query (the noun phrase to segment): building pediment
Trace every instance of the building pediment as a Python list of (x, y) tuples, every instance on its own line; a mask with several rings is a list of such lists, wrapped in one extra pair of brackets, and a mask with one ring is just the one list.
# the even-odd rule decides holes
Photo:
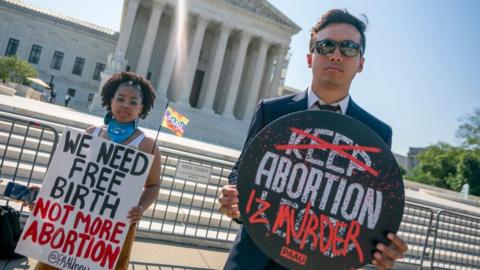
[(260, 16), (266, 17), (276, 22), (287, 26), (292, 29), (295, 33), (300, 31), (301, 28), (280, 11), (271, 4), (266, 0), (223, 0), (235, 6), (246, 10)]

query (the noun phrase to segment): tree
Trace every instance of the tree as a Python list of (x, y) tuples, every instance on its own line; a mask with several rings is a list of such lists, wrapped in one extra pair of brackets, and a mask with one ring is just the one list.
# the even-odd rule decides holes
[(0, 57), (0, 79), (3, 81), (10, 81), (15, 83), (24, 84), (29, 84), (29, 81), (25, 78), (30, 77), (37, 77), (38, 73), (36, 69), (30, 64), (26, 61), (19, 58), (16, 54), (15, 56)]
[(438, 143), (438, 144), (430, 146), (416, 156), (419, 163), (408, 175), (407, 177), (415, 181), (431, 185), (447, 188), (448, 186), (447, 179), (456, 176), (456, 166), (459, 149), (446, 143)]
[(460, 191), (462, 186), (465, 184), (469, 184), (470, 188), (470, 194), (476, 195), (480, 195), (480, 150), (465, 150), (459, 158), (459, 162), (457, 164), (457, 173), (455, 178), (449, 179), (449, 185), (453, 190)]
[(456, 135), (463, 140), (463, 146), (467, 148), (474, 149), (480, 149), (480, 108), (476, 108), (473, 114), (469, 116), (463, 120), (463, 124), (461, 124), (458, 130)]
[(470, 188), (470, 193), (474, 195), (480, 195), (480, 109), (475, 109), (474, 113), (463, 119), (461, 124), (458, 129), (456, 135), (462, 140), (462, 144), (458, 148), (445, 143), (440, 143), (430, 146), (416, 157), (420, 164), (410, 172), (407, 177), (415, 181), (451, 189), (459, 192), (464, 184), (469, 184)]

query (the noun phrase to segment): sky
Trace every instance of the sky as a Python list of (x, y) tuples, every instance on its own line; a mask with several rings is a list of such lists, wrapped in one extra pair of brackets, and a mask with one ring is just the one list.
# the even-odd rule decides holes
[[(354, 15), (366, 14), (369, 21), (366, 37), (367, 38), (364, 71), (356, 76), (350, 89), (351, 96), (356, 103), (393, 127), (393, 140), (392, 151), (406, 156), (409, 147), (425, 147), (440, 141), (456, 144), (460, 143), (455, 133), (462, 120), (480, 106), (480, 15), (480, 0), (406, 0), (398, 1), (376, 0), (268, 0), (276, 7), (303, 29), (293, 37), (291, 45), (292, 54), (285, 84), (303, 90), (309, 86), (311, 79), (311, 73), (306, 64), (307, 45), (309, 40), (309, 30), (324, 12), (333, 8), (345, 8)], [(120, 27), (120, 18), (123, 4), (123, 0), (62, 0), (26, 0), (25, 2), (41, 7), (54, 10), (118, 31)]]

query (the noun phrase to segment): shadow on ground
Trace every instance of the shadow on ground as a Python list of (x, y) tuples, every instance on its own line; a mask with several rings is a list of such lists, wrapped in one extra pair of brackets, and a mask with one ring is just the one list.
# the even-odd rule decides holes
[[(134, 270), (212, 270), (207, 268), (196, 268), (188, 267), (177, 265), (172, 265), (151, 263), (147, 263), (141, 262), (131, 261), (129, 265), (129, 269)], [(18, 258), (20, 259), (6, 260), (0, 260), (0, 270), (18, 270), (22, 269), (23, 270), (34, 269), (35, 265), (36, 265), (36, 261), (30, 259), (24, 258)]]
[(129, 267), (129, 269), (136, 270), (212, 270), (208, 268), (194, 268), (181, 266), (173, 265), (157, 264), (151, 263), (147, 263), (131, 261)]

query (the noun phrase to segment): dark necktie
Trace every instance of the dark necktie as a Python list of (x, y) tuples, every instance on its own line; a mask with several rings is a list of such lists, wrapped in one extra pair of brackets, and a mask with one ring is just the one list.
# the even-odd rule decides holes
[(339, 113), (341, 113), (341, 109), (339, 105), (335, 105), (319, 104), (318, 100), (315, 104), (317, 107), (318, 105), (319, 110), (328, 111)]

